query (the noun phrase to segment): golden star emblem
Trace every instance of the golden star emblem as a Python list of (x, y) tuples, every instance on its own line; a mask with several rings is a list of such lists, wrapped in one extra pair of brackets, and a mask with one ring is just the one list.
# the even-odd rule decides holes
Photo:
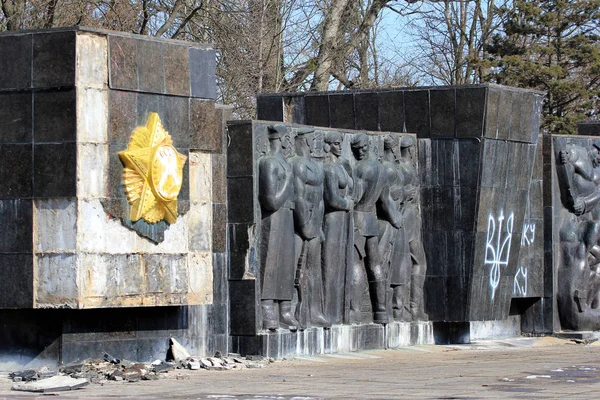
[(137, 127), (132, 133), (127, 149), (118, 153), (121, 161), (124, 165), (123, 184), (128, 201), (131, 206), (130, 219), (134, 222), (142, 219), (149, 223), (156, 223), (164, 219), (170, 224), (174, 223), (177, 219), (177, 198), (183, 182), (183, 166), (188, 158), (173, 147), (171, 136), (164, 128), (157, 113), (150, 113), (146, 126)]

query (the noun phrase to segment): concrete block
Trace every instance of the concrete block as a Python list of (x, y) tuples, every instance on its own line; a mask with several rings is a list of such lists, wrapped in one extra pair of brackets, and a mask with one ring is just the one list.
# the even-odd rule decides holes
[(74, 254), (43, 254), (34, 256), (34, 303), (36, 307), (62, 307), (77, 308), (79, 303), (78, 264), (78, 256)]
[(74, 252), (76, 249), (77, 202), (73, 199), (38, 199), (34, 201), (34, 217), (35, 225), (33, 234), (34, 246), (34, 252), (39, 253), (60, 252)]
[(77, 197), (81, 198), (100, 197), (108, 197), (108, 145), (104, 144), (93, 144), (77, 143)]
[(212, 256), (210, 252), (196, 252), (188, 254), (188, 270), (189, 284), (188, 300), (189, 304), (212, 304), (213, 300), (213, 269)]
[(85, 33), (81, 33), (76, 36), (76, 86), (83, 87), (107, 88), (108, 84), (108, 42), (106, 36), (95, 35)]
[(80, 143), (108, 143), (108, 91), (104, 89), (88, 88), (78, 87), (76, 96), (77, 130), (77, 141)]
[(189, 152), (189, 165), (190, 187), (190, 201), (203, 202), (210, 202), (212, 197), (212, 176), (211, 155), (212, 154), (194, 151)]
[(189, 251), (210, 251), (212, 242), (212, 205), (209, 203), (204, 203), (192, 202), (191, 205), (190, 210), (187, 215), (189, 227)]

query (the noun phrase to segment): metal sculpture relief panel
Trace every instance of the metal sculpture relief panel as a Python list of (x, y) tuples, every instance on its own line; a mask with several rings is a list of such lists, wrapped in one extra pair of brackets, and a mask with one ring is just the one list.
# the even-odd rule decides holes
[(132, 133), (127, 150), (119, 152), (119, 157), (124, 165), (123, 182), (127, 199), (131, 206), (130, 219), (134, 222), (142, 219), (149, 223), (156, 223), (164, 219), (171, 224), (177, 220), (177, 200), (183, 181), (183, 166), (188, 158), (176, 150), (169, 134), (164, 128), (157, 113), (151, 113), (145, 126), (137, 127)]
[(572, 144), (564, 145), (560, 138), (555, 140), (557, 173), (563, 207), (559, 231), (560, 254), (557, 281), (557, 296), (558, 310), (562, 328), (574, 330), (600, 330), (600, 233), (600, 180), (600, 139), (596, 140), (588, 147)]
[[(418, 196), (418, 177), (414, 155), (416, 141), (413, 136), (348, 134), (337, 131), (322, 131), (307, 127), (288, 127), (284, 125), (271, 125), (265, 130), (270, 150), (258, 154), (258, 201), (261, 209), (259, 246), (260, 260), (260, 293), (263, 329), (274, 330), (280, 328), (292, 330), (314, 327), (328, 328), (332, 325), (367, 322), (386, 324), (391, 319), (405, 321), (428, 319), (423, 307), (423, 288), (426, 266), (421, 237)], [(264, 138), (258, 137), (257, 144), (264, 143)]]

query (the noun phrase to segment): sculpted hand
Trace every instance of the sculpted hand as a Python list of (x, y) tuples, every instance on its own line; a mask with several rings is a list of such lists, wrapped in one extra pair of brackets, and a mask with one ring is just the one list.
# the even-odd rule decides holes
[(397, 216), (391, 223), (394, 228), (399, 229), (402, 227), (402, 221), (400, 217), (401, 216)]
[(580, 198), (579, 198), (575, 200), (573, 207), (573, 209), (576, 215), (582, 215), (585, 211), (585, 201)]
[(347, 206), (346, 210), (349, 211), (353, 209), (354, 205), (355, 204), (353, 200), (348, 200)]

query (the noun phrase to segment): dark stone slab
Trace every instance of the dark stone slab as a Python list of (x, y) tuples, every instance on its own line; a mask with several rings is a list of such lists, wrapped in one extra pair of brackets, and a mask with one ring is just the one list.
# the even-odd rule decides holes
[(283, 105), (283, 98), (280, 96), (257, 96), (257, 119), (261, 120), (270, 121), (283, 121), (283, 112), (284, 114)]
[(455, 141), (451, 140), (435, 140), (431, 139), (431, 164), (432, 186), (452, 186), (456, 183), (454, 181), (455, 175), (455, 167), (454, 163), (459, 159), (455, 155), (457, 146)]
[(34, 146), (34, 186), (33, 191), (34, 197), (76, 197), (76, 143), (64, 143), (62, 144), (42, 144)]
[(137, 54), (137, 48), (138, 40), (118, 36), (108, 35), (109, 59), (109, 78), (110, 87), (114, 89), (133, 90), (138, 90)]
[(418, 160), (420, 183), (423, 186), (433, 186), (432, 159), (432, 143), (431, 139), (417, 139), (418, 153)]
[[(124, 188), (122, 184), (123, 176), (123, 166), (117, 153), (125, 149), (122, 145), (114, 144), (109, 145), (108, 168), (108, 195), (112, 198), (125, 198)], [(121, 212), (115, 215), (122, 216)]]
[[(525, 135), (522, 131), (522, 126), (521, 119), (523, 118), (523, 114), (527, 114), (529, 110), (524, 110), (524, 106), (525, 93), (515, 91), (511, 93), (511, 103), (512, 107), (510, 123), (509, 140), (519, 141), (523, 141)], [(530, 129), (528, 129), (526, 134), (530, 134)]]
[(189, 48), (191, 91), (192, 97), (195, 97), (209, 99), (216, 99), (216, 52), (213, 50), (204, 50), (193, 48)]
[[(470, 139), (457, 141), (458, 161), (458, 184), (462, 186), (477, 186), (479, 183), (479, 174), (482, 145), (480, 141)], [(484, 165), (480, 167), (484, 169), (489, 162), (488, 159), (484, 158)]]
[[(251, 234), (249, 237), (249, 232), (253, 232), (254, 229), (252, 224), (228, 224), (229, 238), (230, 242), (229, 251), (230, 260), (229, 267), (229, 278), (235, 280), (239, 280), (243, 278), (246, 270), (246, 261), (247, 253), (250, 247)], [(256, 255), (254, 251), (250, 254), (249, 263), (256, 263)]]
[(189, 184), (190, 186), (189, 171), (189, 164), (190, 166), (189, 159), (190, 159), (189, 154), (189, 150), (184, 148), (176, 148), (180, 153), (187, 157), (187, 158), (182, 170), (183, 180), (178, 197), (179, 201), (179, 214), (186, 213), (189, 209), (189, 202), (186, 209), (184, 209), (181, 201), (189, 201), (190, 197), (189, 196), (190, 191)]
[(32, 35), (12, 35), (0, 37), (0, 55), (1, 53), (0, 64), (0, 89), (15, 89), (19, 90), (31, 88), (32, 60)]
[(164, 127), (168, 131), (172, 138), (175, 147), (187, 149), (190, 147), (190, 132), (189, 127), (190, 123), (189, 110), (189, 101), (187, 98), (174, 96), (164, 96), (160, 99), (162, 100), (160, 116)]
[(539, 127), (534, 126), (534, 120), (536, 116), (536, 108), (537, 108), (535, 95), (531, 93), (525, 93), (522, 95), (520, 120), (519, 123), (518, 140), (529, 143), (536, 143), (539, 132)]
[(76, 47), (75, 42), (76, 36), (76, 32), (58, 32), (56, 33), (43, 33), (33, 35), (33, 61), (32, 84), (33, 88), (42, 88), (57, 87), (74, 86), (75, 82), (75, 55)]
[[(497, 140), (490, 144), (496, 148), (494, 159), (494, 163), (492, 181), (492, 187), (499, 188), (505, 188), (506, 186), (508, 169), (508, 160), (510, 152), (513, 146), (508, 142)], [(492, 140), (486, 139), (487, 142)]]
[(487, 91), (487, 96), (485, 117), (485, 121), (484, 136), (488, 138), (497, 138), (500, 127), (504, 122), (499, 120), (499, 111), (501, 106), (500, 102), (501, 98), (500, 90), (496, 88), (490, 87)]
[(15, 199), (13, 200), (0, 200), (0, 224), (4, 227), (0, 234), (0, 253), (31, 253), (33, 248), (32, 230), (33, 228), (33, 207), (32, 200), (28, 199)]
[[(228, 278), (229, 274), (228, 267), (228, 254), (225, 252), (220, 252), (218, 253), (213, 251), (212, 259), (213, 263), (213, 305), (220, 305), (227, 306), (229, 298), (228, 287)], [(216, 313), (214, 317), (226, 322), (228, 315), (228, 310), (225, 308), (222, 313)]]
[(187, 46), (165, 44), (163, 48), (165, 75), (165, 93), (171, 95), (176, 95), (189, 97), (191, 93), (190, 75), (189, 66), (189, 50)]
[[(600, 136), (600, 121), (586, 121), (578, 123), (577, 128), (577, 134), (581, 135), (592, 136)], [(0, 43), (0, 49), (2, 45)]]
[[(2, 133), (0, 136), (0, 143), (31, 143), (32, 139), (32, 94), (29, 92), (15, 92), (11, 93), (0, 93), (0, 130)], [(0, 74), (0, 84), (2, 78), (3, 74)], [(0, 48), (1, 44), (3, 38), (0, 38)]]
[(64, 91), (39, 92), (34, 94), (34, 143), (52, 143), (75, 142), (76, 138), (76, 93), (74, 89)]
[[(406, 126), (405, 132), (416, 133), (418, 138), (430, 138), (431, 136), (430, 109), (429, 98), (429, 91), (425, 90), (404, 91), (405, 126)], [(431, 109), (433, 113), (438, 111)]]
[(377, 93), (354, 93), (354, 104), (356, 123), (356, 129), (361, 130), (366, 130), (375, 131), (379, 130), (379, 106), (378, 99), (379, 97)]
[(166, 45), (162, 43), (143, 40), (139, 40), (137, 44), (137, 60), (138, 88), (140, 91), (154, 93), (165, 93), (165, 62), (163, 54), (163, 49)]
[(447, 245), (453, 246), (455, 243), (448, 243), (448, 234), (444, 231), (423, 231), (422, 234), (423, 242), (427, 255), (427, 274), (430, 276), (445, 276), (447, 272), (448, 263), (447, 252)]
[(405, 123), (404, 108), (404, 92), (398, 91), (393, 91), (391, 92), (382, 92), (378, 93), (379, 114), (381, 131), (400, 132), (404, 132)]
[(454, 205), (454, 193), (452, 187), (434, 187), (432, 191), (433, 211), (433, 231), (447, 231), (453, 229), (454, 215), (454, 207), (450, 208), (449, 205)]
[(234, 223), (248, 223), (254, 221), (253, 179), (250, 177), (241, 177), (237, 178), (228, 178), (228, 221)]
[(259, 317), (257, 314), (257, 305), (256, 280), (230, 280), (229, 283), (230, 308), (229, 312), (230, 318), (230, 335), (256, 335), (259, 328)]
[[(161, 114), (162, 96), (156, 94), (142, 93), (138, 93), (137, 96), (136, 124), (136, 126), (142, 126), (146, 125), (149, 117), (150, 113), (155, 112)], [(131, 132), (129, 132), (128, 137), (128, 142), (130, 137)]]
[(498, 104), (497, 136), (496, 134), (497, 139), (508, 140), (510, 134), (513, 106), (512, 104), (513, 100), (513, 94), (514, 92), (506, 90), (500, 90)]
[(305, 104), (304, 100), (304, 96), (287, 96), (283, 98), (284, 102), (284, 106), (286, 118), (290, 118), (292, 123), (301, 124), (306, 124)]
[(129, 141), (131, 133), (137, 125), (137, 93), (117, 90), (109, 90), (109, 100), (108, 139), (110, 144), (120, 144), (126, 147)]
[(227, 204), (213, 204), (213, 209), (212, 224), (213, 228), (212, 237), (212, 252), (225, 252), (227, 249), (227, 245), (226, 241), (227, 237)]
[(32, 148), (31, 144), (5, 144), (0, 146), (0, 182), (3, 182), (0, 186), (0, 199), (32, 198), (33, 190), (33, 167)]
[(253, 128), (251, 121), (243, 123), (233, 123), (228, 125), (228, 131), (230, 140), (227, 155), (227, 177), (253, 176)]
[(354, 129), (355, 125), (355, 121), (354, 102), (352, 92), (347, 94), (341, 94), (329, 95), (329, 107), (330, 125), (332, 128), (349, 129)]
[(446, 291), (445, 276), (427, 276), (424, 287), (425, 295), (425, 310), (428, 314), (431, 321), (442, 321), (446, 320)]
[(196, 99), (190, 99), (190, 148), (194, 149), (218, 152), (222, 152), (223, 140), (223, 136), (222, 123), (217, 114), (215, 109), (215, 105), (214, 101), (204, 101)]
[(455, 137), (456, 127), (456, 95), (454, 89), (441, 89), (437, 90), (430, 90), (431, 133), (431, 138), (451, 138)]
[(477, 186), (458, 186), (454, 188), (454, 229), (463, 230), (469, 232), (475, 229), (478, 194)]
[[(10, 282), (10, 284), (5, 284), (0, 292), (0, 308), (29, 308), (33, 307), (33, 259), (32, 255), (26, 254), (0, 254), (0, 280), (6, 283)], [(4, 332), (6, 333), (5, 319), (3, 318)], [(3, 334), (3, 341), (8, 339)]]
[(227, 161), (225, 154), (215, 154), (217, 153), (211, 155), (212, 181), (212, 197), (213, 203), (225, 203), (227, 200), (227, 179), (226, 175)]
[(433, 322), (434, 343), (442, 345), (447, 344), (466, 344), (470, 343), (470, 322), (443, 322)]
[(484, 120), (486, 107), (486, 96), (487, 88), (456, 88), (456, 133), (458, 138), (469, 137), (481, 137), (483, 133)]
[(465, 311), (467, 306), (465, 299), (468, 292), (468, 285), (464, 276), (447, 276), (446, 281), (446, 292), (448, 301), (446, 305), (447, 311), (447, 321), (466, 321), (466, 316)]
[(330, 127), (330, 115), (329, 96), (325, 95), (307, 95), (305, 98), (306, 124), (323, 127)]

